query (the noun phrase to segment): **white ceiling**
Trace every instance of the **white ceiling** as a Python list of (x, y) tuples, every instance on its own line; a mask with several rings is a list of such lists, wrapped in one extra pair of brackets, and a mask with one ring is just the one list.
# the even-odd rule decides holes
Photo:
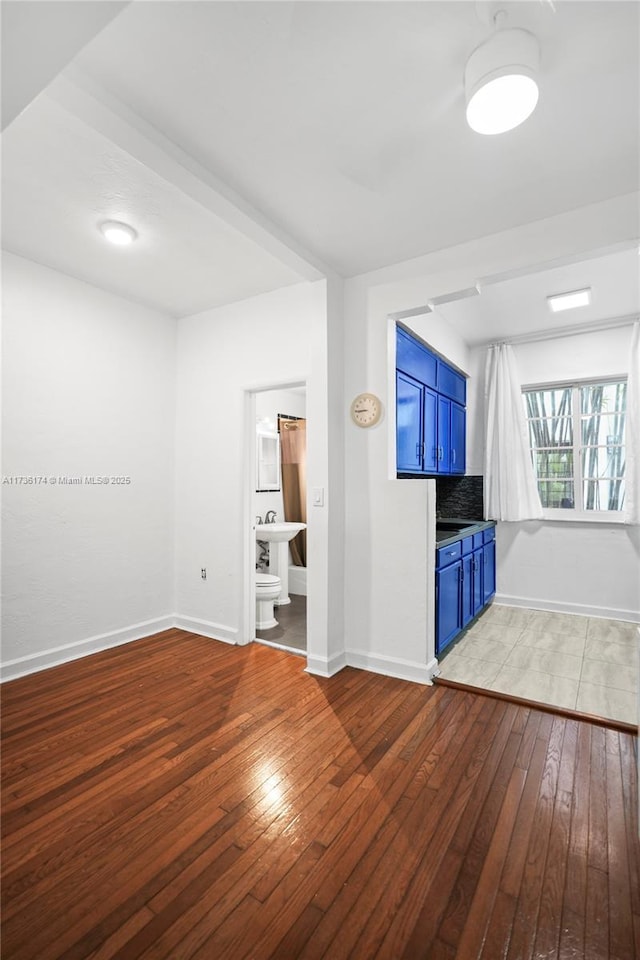
[[(534, 271), (528, 275), (479, 284), (478, 295), (434, 306), (434, 311), (448, 322), (469, 345), (475, 345), (505, 339), (511, 340), (530, 336), (533, 331), (538, 336), (546, 332), (550, 335), (579, 325), (583, 329), (616, 322), (621, 319), (640, 315), (640, 278), (638, 249), (634, 246), (578, 262)], [(591, 303), (587, 306), (552, 314), (548, 306), (547, 296), (582, 289), (591, 287)]]
[[(469, 131), (464, 119), (463, 68), (470, 51), (488, 34), (492, 2), (153, 2), (131, 2), (77, 55), (64, 76), (11, 123), (4, 136), (4, 246), (103, 287), (181, 315), (318, 275), (325, 264), (346, 277), (639, 189), (639, 8), (636, 2), (506, 2), (511, 25), (528, 27), (539, 37), (542, 53), (540, 104), (526, 124), (501, 137), (482, 137)], [(94, 223), (106, 216), (128, 220), (140, 231), (140, 241), (127, 251), (104, 249)], [(66, 17), (83, 4), (58, 4)], [(21, 68), (28, 71), (31, 60), (27, 50)]]
[[(3, 134), (3, 240), (9, 250), (175, 316), (183, 316), (300, 281), (300, 275), (249, 238), (243, 235), (121, 148), (102, 137), (56, 103), (40, 97)], [(106, 243), (97, 226), (105, 220), (119, 220), (134, 225), (139, 235), (132, 247), (116, 247)]]

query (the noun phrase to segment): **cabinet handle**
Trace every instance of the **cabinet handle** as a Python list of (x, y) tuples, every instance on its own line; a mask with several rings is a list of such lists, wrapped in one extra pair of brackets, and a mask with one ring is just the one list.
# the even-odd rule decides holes
[(436, 445), (433, 448), (433, 457), (434, 461), (440, 460), (439, 459), (439, 449)]
[(452, 460), (452, 464), (455, 464), (456, 460), (456, 453), (455, 448), (452, 448), (451, 453)]

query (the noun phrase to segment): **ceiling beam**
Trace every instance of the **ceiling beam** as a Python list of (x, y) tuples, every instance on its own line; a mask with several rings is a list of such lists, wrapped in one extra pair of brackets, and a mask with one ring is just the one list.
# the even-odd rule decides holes
[(30, 0), (4, 0), (0, 5), (1, 43), (1, 122), (3, 131), (70, 62), (80, 50), (128, 5), (129, 1), (96, 0), (96, 2), (76, 2), (72, 0)]
[(312, 281), (336, 274), (333, 270), (308, 251), (214, 174), (123, 103), (74, 67), (50, 84), (46, 95), (93, 130), (206, 209), (212, 214), (298, 273), (302, 279)]

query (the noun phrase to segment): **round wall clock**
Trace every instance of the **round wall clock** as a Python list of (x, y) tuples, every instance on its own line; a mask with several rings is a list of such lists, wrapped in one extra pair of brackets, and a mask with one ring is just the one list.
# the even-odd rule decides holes
[(369, 393), (361, 393), (352, 401), (350, 412), (353, 422), (360, 427), (370, 427), (375, 425), (379, 422), (382, 415), (382, 402), (376, 395)]

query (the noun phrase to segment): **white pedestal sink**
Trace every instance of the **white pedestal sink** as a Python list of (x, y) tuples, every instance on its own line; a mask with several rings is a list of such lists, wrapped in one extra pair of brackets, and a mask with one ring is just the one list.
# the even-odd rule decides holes
[(288, 591), (289, 549), (289, 543), (298, 532), (306, 528), (307, 524), (300, 522), (279, 522), (267, 524), (255, 524), (256, 540), (270, 542), (270, 551), (269, 571), (280, 578), (282, 587), (280, 595), (275, 601), (275, 605), (285, 605), (291, 602)]

